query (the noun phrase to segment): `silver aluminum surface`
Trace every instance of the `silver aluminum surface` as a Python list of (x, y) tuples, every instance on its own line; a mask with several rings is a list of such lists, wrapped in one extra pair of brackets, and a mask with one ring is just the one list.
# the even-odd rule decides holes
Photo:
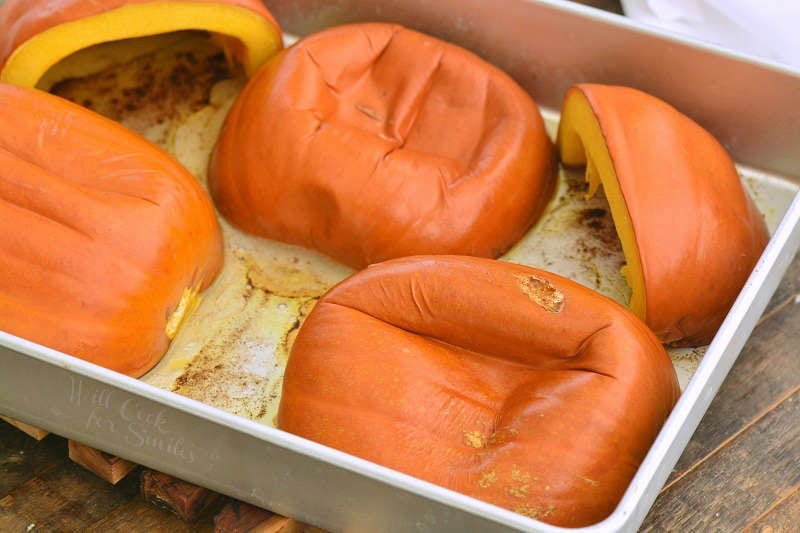
[[(499, 531), (506, 530), (565, 531), (432, 485), (70, 357), (0, 332), (0, 412), (18, 419), (212, 489), (334, 531)], [(798, 184), (800, 178), (800, 73), (639, 28), (622, 18), (561, 2), (455, 0), (386, 2), (298, 0), (266, 2), (286, 30), (300, 34), (334, 24), (362, 20), (387, 20), (404, 24), (462, 44), (504, 68), (526, 87), (544, 108), (558, 109), (564, 90), (574, 82), (587, 81), (624, 84), (642, 88), (673, 103), (717, 135), (738, 161)], [(769, 245), (615, 512), (606, 520), (583, 531), (636, 530), (752, 330), (800, 244), (800, 195), (785, 213)]]

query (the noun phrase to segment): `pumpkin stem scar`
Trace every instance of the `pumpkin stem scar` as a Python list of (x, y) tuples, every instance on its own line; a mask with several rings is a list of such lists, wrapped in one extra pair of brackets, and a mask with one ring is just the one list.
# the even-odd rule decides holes
[(192, 288), (186, 287), (183, 292), (176, 308), (168, 317), (165, 329), (166, 336), (171, 340), (176, 336), (185, 318), (192, 314), (198, 307), (203, 298), (198, 294), (199, 287)]
[(535, 303), (544, 309), (549, 312), (558, 313), (562, 311), (565, 304), (565, 294), (547, 280), (535, 275), (515, 275), (522, 292)]

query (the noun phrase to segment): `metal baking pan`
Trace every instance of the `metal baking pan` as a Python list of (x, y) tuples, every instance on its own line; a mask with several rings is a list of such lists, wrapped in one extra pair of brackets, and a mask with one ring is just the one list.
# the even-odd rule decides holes
[[(373, 20), (397, 22), (465, 46), (509, 72), (533, 95), (552, 128), (566, 88), (580, 81), (631, 85), (667, 100), (705, 126), (720, 139), (738, 162), (743, 179), (766, 216), (773, 234), (769, 245), (711, 345), (690, 355), (689, 367), (680, 367), (687, 354), (672, 353), (682, 380), (683, 394), (613, 515), (585, 531), (634, 531), (640, 524), (768, 302), (800, 244), (800, 108), (796, 105), (800, 89), (800, 72), (642, 28), (621, 17), (567, 2), (514, 0), (358, 1), (293, 0), (265, 2), (288, 33), (301, 35), (339, 23)], [(185, 375), (187, 354), (195, 339), (178, 337), (163, 363), (143, 379), (135, 380), (0, 332), (0, 413), (271, 510), (334, 531), (567, 531), (462, 495), (305, 440), (269, 427), (279, 378), (240, 385), (234, 392), (211, 387), (195, 371), (196, 388), (174, 384)], [(285, 295), (285, 300), (271, 300), (269, 316), (282, 321), (281, 313), (303, 314), (302, 303), (347, 272), (312, 257), (307, 260), (315, 265), (303, 292)], [(260, 340), (271, 346), (275, 361), (286, 355), (279, 348), (292, 332), (284, 328), (284, 338)], [(250, 396), (256, 388), (273, 402), (255, 406), (233, 399)], [(270, 251), (278, 267), (286, 266), (281, 257), (299, 252), (280, 247)], [(204, 314), (193, 318), (202, 329)], [(264, 372), (262, 360), (253, 372)]]

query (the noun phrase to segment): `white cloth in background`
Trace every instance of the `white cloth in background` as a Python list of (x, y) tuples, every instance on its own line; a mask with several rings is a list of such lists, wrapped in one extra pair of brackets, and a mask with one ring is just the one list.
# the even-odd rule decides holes
[(625, 14), (633, 20), (705, 41), (714, 43), (720, 46), (784, 64), (800, 71), (800, 0), (621, 0)]

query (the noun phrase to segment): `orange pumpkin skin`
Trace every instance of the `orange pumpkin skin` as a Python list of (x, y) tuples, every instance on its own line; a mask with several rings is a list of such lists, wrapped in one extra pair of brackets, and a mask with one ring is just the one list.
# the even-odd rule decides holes
[[(0, 36), (0, 68), (15, 49), (30, 38), (44, 31), (62, 24), (96, 15), (127, 5), (155, 2), (160, 0), (6, 0), (0, 8), (0, 27), (4, 30)], [(275, 19), (260, 0), (184, 0), (184, 3), (225, 3), (249, 9), (269, 20), (277, 28)]]
[(551, 196), (555, 178), (555, 154), (536, 104), (509, 76), (465, 50), (399, 26), (373, 23), (337, 27), (312, 35), (273, 57), (248, 83), (227, 118), (209, 169), (209, 188), (218, 208), (229, 221), (250, 233), (319, 250), (345, 264), (357, 268), (389, 258), (422, 253), (452, 253), (494, 257), (506, 251), (532, 225)]
[(674, 345), (701, 345), (710, 342), (731, 307), (769, 240), (769, 234), (764, 219), (743, 186), (731, 157), (711, 134), (691, 119), (660, 99), (628, 87), (581, 84), (569, 90), (582, 92), (589, 101), (601, 127), (630, 217), (642, 265), (646, 299), (645, 320), (663, 342)]
[[(260, 0), (174, 0), (167, 2), (160, 0), (6, 0), (0, 7), (0, 74), (19, 47), (38, 35), (62, 25), (105, 14), (129, 6), (151, 4), (155, 6), (167, 4), (190, 6), (216, 4), (246, 9), (267, 21), (274, 31), (278, 47), (282, 47), (281, 30), (275, 19)], [(250, 71), (255, 70), (264, 60), (254, 57), (244, 44), (234, 39), (226, 40), (225, 49)], [(200, 22), (193, 20), (181, 21), (180, 29), (205, 29)], [(130, 30), (125, 27), (116, 39), (140, 36), (136, 34), (127, 34)], [(18, 84), (33, 86), (37, 83), (30, 81)], [(61, 52), (53, 51), (53, 58)]]
[(674, 369), (662, 346), (648, 328), (627, 310), (595, 292), (559, 276), (515, 264), (481, 258), (450, 256), (417, 256), (373, 265), (335, 286), (319, 301), (299, 331), (287, 366), (278, 416), (278, 428), (543, 521), (564, 526), (585, 526), (601, 520), (613, 510), (679, 395)]
[(168, 345), (165, 328), (185, 289), (203, 289), (212, 281), (222, 264), (222, 237), (210, 198), (189, 173), (165, 152), (120, 125), (62, 99), (31, 89), (0, 83), (0, 122), (13, 126), (0, 129), (0, 224), (4, 229), (0, 234), (0, 330), (8, 332), (137, 378), (160, 360)]

